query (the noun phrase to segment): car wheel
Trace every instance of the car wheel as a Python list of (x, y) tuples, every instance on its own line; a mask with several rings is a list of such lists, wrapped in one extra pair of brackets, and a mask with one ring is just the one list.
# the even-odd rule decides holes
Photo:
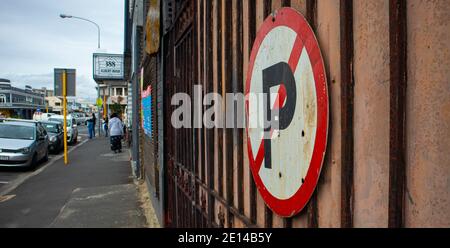
[(37, 167), (37, 161), (38, 163), (37, 158), (37, 154), (35, 153), (32, 158), (32, 160), (29, 167), (31, 168), (29, 169), (33, 169)]

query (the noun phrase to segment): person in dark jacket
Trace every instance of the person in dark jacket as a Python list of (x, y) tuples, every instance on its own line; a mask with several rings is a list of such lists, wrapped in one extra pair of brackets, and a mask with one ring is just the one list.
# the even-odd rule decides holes
[[(96, 118), (95, 113), (92, 114), (93, 126), (93, 137), (95, 137), (95, 132)], [(100, 130), (99, 131), (100, 133)]]
[(94, 131), (95, 127), (93, 123), (94, 123), (94, 122), (92, 117), (89, 117), (88, 121), (87, 119), (87, 124), (89, 136), (89, 139), (92, 139), (94, 134)]
[(105, 122), (103, 122), (103, 126), (105, 133), (105, 137), (108, 137), (108, 124), (109, 126), (108, 121), (109, 121), (107, 116), (106, 115), (103, 121)]

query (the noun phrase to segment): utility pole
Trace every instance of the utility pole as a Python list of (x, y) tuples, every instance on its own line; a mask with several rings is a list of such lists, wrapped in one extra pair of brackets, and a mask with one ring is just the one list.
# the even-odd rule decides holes
[(64, 118), (63, 122), (64, 138), (64, 164), (67, 165), (68, 163), (67, 144), (67, 98), (66, 100), (67, 91), (66, 93), (67, 88), (66, 84), (67, 78), (66, 70), (63, 70), (62, 78), (63, 86), (63, 114)]

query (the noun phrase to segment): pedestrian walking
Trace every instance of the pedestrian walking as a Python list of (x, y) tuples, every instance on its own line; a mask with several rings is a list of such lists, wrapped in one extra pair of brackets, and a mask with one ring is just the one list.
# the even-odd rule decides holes
[(90, 116), (87, 121), (88, 132), (89, 134), (89, 139), (92, 139), (95, 135), (94, 136), (94, 131), (95, 127), (93, 118), (91, 117), (93, 116)]
[[(95, 137), (95, 132), (96, 118), (95, 113), (92, 113), (93, 127), (93, 137)], [(100, 133), (100, 130), (99, 131)]]
[(103, 126), (105, 133), (105, 137), (108, 137), (108, 124), (109, 126), (108, 122), (108, 118), (106, 115), (103, 120)]
[(123, 134), (123, 124), (116, 113), (113, 113), (110, 117), (110, 119), (108, 123), (108, 127), (110, 135), (111, 150), (115, 153), (119, 152), (120, 153), (122, 148), (121, 141)]

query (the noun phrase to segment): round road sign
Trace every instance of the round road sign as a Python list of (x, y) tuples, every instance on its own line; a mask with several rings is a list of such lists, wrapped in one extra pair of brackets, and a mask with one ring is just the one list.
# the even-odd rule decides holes
[[(309, 200), (317, 184), (325, 153), (328, 128), (328, 92), (324, 64), (317, 40), (311, 28), (303, 16), (292, 8), (282, 8), (273, 16), (269, 16), (264, 22), (258, 33), (252, 50), (247, 74), (246, 89), (247, 144), (250, 167), (257, 187), (268, 207), (277, 214), (284, 217), (290, 217), (301, 211)], [(261, 104), (261, 98), (253, 95), (262, 95), (268, 104)], [(261, 125), (265, 120), (271, 120), (269, 125)]]
[(96, 103), (97, 107), (99, 107), (100, 108), (103, 104), (103, 100), (101, 98), (97, 98)]

